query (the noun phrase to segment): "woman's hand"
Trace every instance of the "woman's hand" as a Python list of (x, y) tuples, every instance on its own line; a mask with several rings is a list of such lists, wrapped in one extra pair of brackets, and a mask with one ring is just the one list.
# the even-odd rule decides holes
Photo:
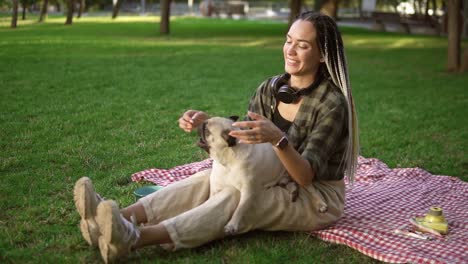
[(194, 129), (195, 129), (206, 120), (210, 117), (205, 113), (201, 111), (195, 110), (188, 110), (178, 120), (179, 126), (182, 129), (186, 132), (190, 132)]
[(233, 130), (228, 134), (238, 139), (240, 143), (255, 144), (269, 142), (274, 145), (280, 140), (283, 135), (282, 131), (268, 119), (258, 114), (249, 111), (248, 116), (254, 121), (241, 121), (233, 123), (233, 127), (239, 127), (245, 130)]
[[(283, 135), (282, 131), (268, 119), (255, 113), (248, 112), (248, 116), (255, 121), (247, 121), (235, 122), (233, 126), (247, 129), (245, 130), (234, 130), (229, 133), (229, 135), (238, 138), (241, 143), (253, 144), (269, 142), (273, 145), (276, 145)], [(304, 158), (289, 144), (287, 147), (283, 149), (273, 148), (275, 151), (278, 157), (290, 175), (296, 182), (302, 186), (310, 185), (316, 173), (313, 171), (309, 162)]]

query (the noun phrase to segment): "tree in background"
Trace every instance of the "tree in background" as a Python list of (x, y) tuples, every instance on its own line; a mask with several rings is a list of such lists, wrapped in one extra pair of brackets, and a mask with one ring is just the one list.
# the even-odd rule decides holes
[(43, 1), (40, 13), (39, 22), (44, 22), (46, 20), (48, 12), (48, 2), (50, 1), (46, 0), (43, 0)]
[(88, 11), (89, 8), (91, 8), (99, 10), (104, 10), (108, 4), (108, 3), (112, 2), (112, 4), (114, 4), (113, 1), (105, 0), (85, 0), (84, 9), (85, 12)]
[(17, 23), (18, 11), (19, 0), (12, 0), (13, 4), (12, 13), (11, 28), (15, 28), (17, 27)]
[(81, 18), (82, 15), (85, 9), (86, 3), (85, 5), (85, 0), (79, 0), (79, 8), (77, 16), (77, 18)]
[(426, 0), (425, 14), (425, 18), (426, 20), (430, 20), (431, 19), (431, 15), (429, 13), (429, 9), (432, 9), (434, 12), (434, 14), (436, 9), (437, 11), (437, 4), (436, 0)]
[(71, 25), (73, 21), (74, 8), (75, 2), (74, 0), (68, 0), (67, 5), (67, 16), (66, 20), (65, 25)]
[[(344, 2), (343, 1), (337, 0), (315, 0), (314, 5), (314, 10), (318, 10), (323, 13), (327, 15), (336, 19), (337, 17), (338, 6), (340, 2)], [(345, 5), (346, 4), (347, 4), (351, 1), (344, 0)]]
[(290, 3), (290, 13), (288, 21), (289, 21), (289, 25), (293, 25), (292, 24), (297, 16), (301, 13), (301, 9), (303, 4), (303, 1), (301, 0), (291, 0)]
[[(314, 3), (314, 10), (319, 10), (323, 13), (336, 19), (337, 15), (339, 0), (315, 0)], [(304, 0), (291, 0), (290, 2), (290, 6), (289, 25), (293, 24), (292, 23), (295, 19), (301, 12), (302, 7), (304, 3)], [(347, 4), (350, 0), (344, 0)]]
[(448, 53), (447, 70), (451, 72), (458, 71), (460, 68), (460, 52), (461, 48), (460, 43), (461, 39), (460, 34), (461, 36), (461, 25), (460, 21), (461, 17), (462, 4), (460, 0), (447, 0), (448, 14)]
[(57, 8), (57, 12), (62, 12), (63, 2), (60, 0), (49, 0), (50, 3), (48, 4), (52, 4), (54, 1)]
[(21, 1), (22, 11), (22, 20), (25, 20), (26, 18), (26, 11), (33, 3), (34, 5), (35, 0), (21, 0), (20, 3)]
[(169, 34), (170, 30), (170, 6), (171, 0), (160, 0), (161, 12), (160, 30), (160, 34), (165, 35)]
[(320, 12), (321, 12), (327, 15), (336, 19), (337, 18), (337, 14), (338, 8), (339, 0), (322, 0), (321, 2)]
[(61, 0), (43, 0), (40, 12), (39, 20), (37, 21), (42, 22), (43, 22), (47, 19), (49, 6), (52, 5), (56, 7), (57, 8), (57, 12), (61, 12)]
[(113, 0), (112, 3), (113, 1), (112, 17), (112, 19), (115, 19), (117, 17), (120, 10), (120, 7), (123, 0)]

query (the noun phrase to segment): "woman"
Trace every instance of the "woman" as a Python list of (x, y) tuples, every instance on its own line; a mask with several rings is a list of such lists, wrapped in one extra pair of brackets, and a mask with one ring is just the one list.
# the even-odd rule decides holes
[[(262, 218), (242, 228), (241, 233), (256, 229), (266, 230), (307, 231), (322, 228), (337, 221), (343, 212), (345, 190), (343, 177), (346, 173), (349, 181), (353, 180), (358, 154), (358, 142), (357, 121), (349, 81), (342, 39), (335, 22), (328, 16), (307, 12), (300, 15), (290, 28), (283, 49), (286, 73), (269, 79), (262, 83), (250, 101), (247, 121), (235, 122), (234, 125), (245, 129), (229, 133), (241, 142), (251, 144), (269, 142), (292, 178), (300, 185), (299, 197), (295, 203), (289, 203), (289, 192), (281, 187), (266, 189), (256, 203), (256, 211)], [(225, 236), (224, 229), (239, 201), (239, 191), (229, 188), (209, 197), (209, 170), (205, 170), (143, 198), (133, 205), (120, 210), (114, 201), (105, 201), (96, 194), (89, 178), (82, 178), (75, 184), (75, 204), (81, 216), (81, 229), (83, 236), (91, 245), (99, 246), (103, 259), (107, 262), (129, 253), (131, 249), (158, 244), (174, 249), (195, 247)], [(179, 126), (188, 133), (209, 117), (203, 111), (189, 110), (179, 120)], [(318, 190), (329, 207), (327, 213), (319, 213), (310, 201), (314, 189)], [(140, 223), (147, 223), (140, 228), (135, 226)]]

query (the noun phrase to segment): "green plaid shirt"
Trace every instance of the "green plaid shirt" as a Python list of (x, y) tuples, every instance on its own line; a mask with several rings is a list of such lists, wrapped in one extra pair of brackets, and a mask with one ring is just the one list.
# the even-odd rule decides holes
[[(333, 84), (331, 80), (324, 79), (321, 84), (308, 95), (305, 96), (292, 124), (287, 134), (290, 143), (303, 157), (309, 161), (315, 173), (315, 180), (341, 180), (344, 176), (344, 155), (348, 137), (347, 122), (348, 118), (347, 111), (347, 102), (340, 89)], [(262, 115), (272, 120), (274, 111), (277, 109), (276, 90), (272, 85), (272, 81), (280, 76), (275, 76), (266, 80), (260, 85), (251, 99), (249, 105), (249, 110)]]

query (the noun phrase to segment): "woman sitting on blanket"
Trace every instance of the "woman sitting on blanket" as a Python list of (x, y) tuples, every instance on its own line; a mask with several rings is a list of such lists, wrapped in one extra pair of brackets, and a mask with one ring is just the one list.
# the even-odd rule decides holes
[[(268, 188), (262, 195), (262, 208), (256, 208), (256, 212), (262, 216), (257, 223), (251, 223), (249, 230), (239, 230), (243, 233), (255, 229), (264, 230), (307, 231), (319, 229), (336, 222), (340, 217), (344, 208), (345, 187), (343, 178), (345, 173), (351, 181), (354, 176), (358, 153), (358, 137), (356, 116), (350, 87), (342, 38), (334, 20), (322, 14), (307, 12), (301, 14), (289, 29), (283, 49), (285, 74), (269, 78), (260, 85), (249, 104), (248, 121), (235, 122), (236, 126), (247, 129), (232, 131), (231, 135), (244, 143), (253, 144), (268, 142), (272, 144), (276, 153), (292, 178), (300, 185), (297, 202), (291, 203), (288, 191), (280, 187)], [(126, 208), (120, 209), (114, 201), (102, 199), (95, 191), (89, 178), (84, 177), (76, 183), (74, 192), (76, 207), (81, 217), (80, 227), (83, 236), (89, 244), (98, 247), (105, 262), (109, 262), (129, 253), (133, 249), (156, 244), (163, 245), (171, 249), (192, 248), (225, 236), (224, 227), (228, 222), (239, 201), (239, 191), (228, 188), (210, 197), (209, 192), (209, 168), (143, 198)], [(209, 117), (206, 113), (189, 109), (179, 120), (179, 126), (189, 133)], [(318, 190), (329, 207), (327, 213), (319, 213), (311, 202), (313, 189)], [(138, 227), (142, 222), (146, 225)]]

